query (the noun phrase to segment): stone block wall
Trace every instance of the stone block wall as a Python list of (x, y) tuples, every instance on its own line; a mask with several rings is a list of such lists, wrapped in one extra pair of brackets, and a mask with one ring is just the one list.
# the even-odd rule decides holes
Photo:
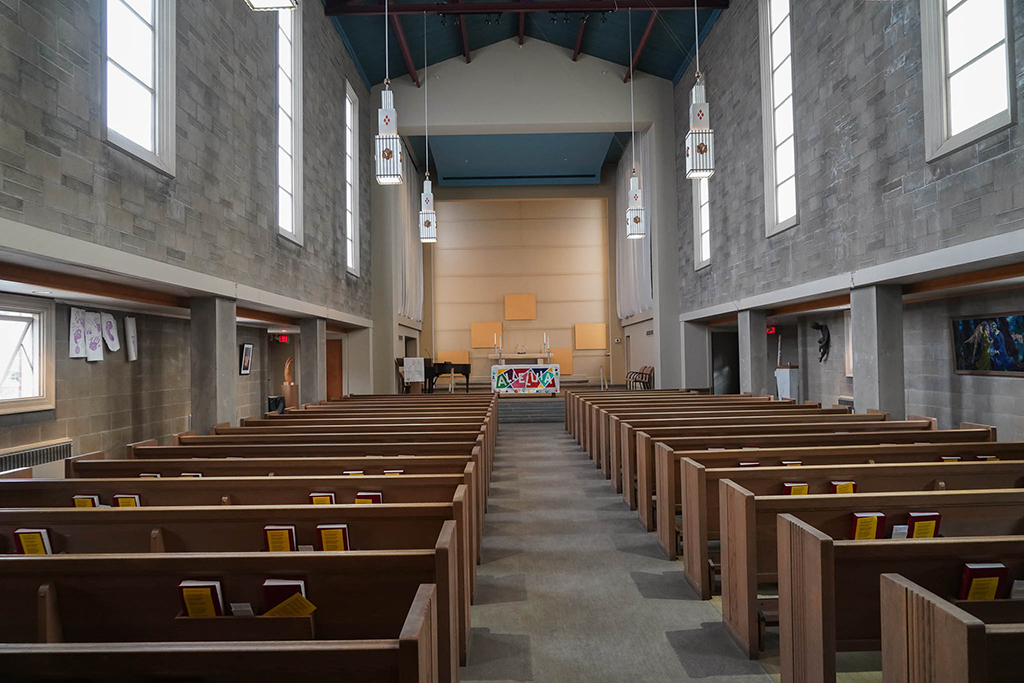
[(125, 445), (150, 438), (168, 444), (172, 435), (189, 429), (190, 401), (190, 365), (189, 322), (185, 320), (137, 314), (138, 361), (128, 362), (124, 340), (124, 313), (108, 310), (117, 321), (122, 343), (118, 352), (104, 348), (104, 361), (94, 362), (68, 358), (70, 308), (60, 303), (56, 308), (56, 410), (0, 417), (0, 449), (63, 438), (72, 438), (74, 454), (103, 450), (109, 459), (124, 457)]
[[(706, 76), (716, 141), (716, 172), (710, 181), (712, 264), (694, 273), (691, 182), (685, 178), (685, 141), (693, 66), (675, 87), (681, 313), (1024, 228), (1024, 135), (1019, 124), (937, 161), (925, 162), (920, 0), (822, 0), (810, 4), (793, 0), (793, 50), (800, 225), (770, 238), (765, 237), (758, 1), (744, 0), (723, 11), (702, 46), (701, 61)], [(1024, 109), (1024, 0), (1012, 0), (1015, 22), (1018, 111)]]
[[(844, 311), (834, 311), (814, 314), (798, 318), (800, 366), (802, 370), (801, 379), (804, 384), (804, 392), (805, 400), (821, 403), (826, 409), (837, 403), (840, 396), (853, 396), (853, 378), (847, 376), (845, 360), (846, 348), (846, 327)], [(819, 352), (818, 341), (821, 333), (809, 327), (814, 321), (829, 326), (831, 342), (830, 354), (825, 361), (819, 363)]]
[(237, 331), (237, 343), (241, 352), (242, 345), (248, 343), (253, 344), (253, 355), (250, 367), (251, 371), (249, 375), (243, 375), (239, 374), (237, 384), (237, 415), (239, 420), (250, 417), (261, 417), (266, 411), (266, 398), (267, 392), (265, 379), (268, 375), (267, 346), (267, 333), (266, 329), (238, 326)]
[[(152, 259), (366, 317), (370, 316), (370, 218), (369, 195), (373, 104), (342, 41), (318, 0), (302, 1), (304, 33), (305, 244), (301, 248), (278, 235), (276, 225), (276, 14), (250, 11), (245, 3), (232, 0), (177, 0), (177, 175), (169, 178), (103, 141), (101, 11), (104, 3), (57, 0), (0, 0), (0, 213), (2, 217)], [(344, 256), (343, 113), (346, 80), (356, 88), (360, 104), (361, 215), (362, 277), (348, 275)]]

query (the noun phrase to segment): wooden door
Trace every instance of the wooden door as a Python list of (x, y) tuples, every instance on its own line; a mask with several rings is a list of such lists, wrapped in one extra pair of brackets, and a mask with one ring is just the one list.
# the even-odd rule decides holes
[(342, 398), (343, 392), (342, 340), (327, 340), (326, 344), (327, 376), (327, 399), (333, 399)]

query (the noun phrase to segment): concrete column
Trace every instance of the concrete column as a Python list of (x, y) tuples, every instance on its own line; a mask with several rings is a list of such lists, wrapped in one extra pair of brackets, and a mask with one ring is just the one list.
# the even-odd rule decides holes
[(712, 381), (711, 342), (710, 328), (705, 324), (701, 323), (683, 322), (680, 326), (682, 357), (682, 388), (695, 389), (711, 387)]
[(359, 329), (348, 332), (343, 343), (343, 366), (345, 393), (349, 395), (374, 393), (375, 388), (372, 373), (374, 355), (373, 350), (373, 329)]
[(326, 320), (321, 318), (303, 318), (300, 323), (299, 347), (300, 363), (299, 394), (300, 404), (317, 403), (327, 398), (326, 379)]
[(904, 419), (906, 412), (904, 373), (903, 318), (902, 287), (898, 285), (878, 285), (851, 290), (851, 317), (853, 342), (854, 398), (856, 412), (862, 413), (869, 409), (879, 409), (890, 413), (893, 419)]
[(749, 392), (755, 395), (774, 395), (774, 377), (769, 371), (766, 341), (766, 325), (767, 319), (765, 311), (753, 310), (745, 310), (738, 313), (738, 329), (740, 376), (740, 392)]
[(209, 433), (214, 425), (227, 422), (233, 424), (237, 422), (237, 380), (239, 372), (240, 355), (236, 339), (236, 301), (217, 297), (199, 297), (190, 299), (191, 373), (191, 396), (192, 428), (202, 434)]

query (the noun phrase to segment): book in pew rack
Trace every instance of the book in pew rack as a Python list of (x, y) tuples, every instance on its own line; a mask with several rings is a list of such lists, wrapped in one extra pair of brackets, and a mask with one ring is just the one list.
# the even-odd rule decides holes
[(383, 504), (383, 497), (381, 492), (357, 492), (355, 499), (355, 504)]
[(269, 552), (284, 552), (297, 551), (296, 529), (294, 525), (266, 525), (264, 528), (264, 540), (265, 550)]
[(396, 476), (404, 474), (404, 469), (387, 469), (382, 471), (385, 476)]
[(115, 494), (113, 497), (113, 502), (116, 507), (141, 507), (140, 496), (135, 494)]
[(349, 530), (347, 524), (319, 524), (317, 528), (319, 544), (319, 550), (333, 552), (350, 550)]
[(959, 600), (990, 600), (997, 599), (1002, 595), (1008, 576), (1007, 567), (1002, 563), (966, 563), (964, 567), (959, 595)]
[(312, 505), (331, 505), (335, 504), (335, 494), (331, 492), (314, 492), (309, 494), (309, 498)]
[(43, 528), (19, 528), (14, 533), (16, 553), (26, 555), (48, 555), (52, 554), (52, 547), (50, 542), (48, 530)]
[(807, 495), (809, 487), (807, 482), (788, 482), (783, 483), (784, 495)]
[(317, 609), (306, 597), (304, 581), (299, 579), (266, 579), (263, 584), (264, 616), (270, 617), (279, 616), (307, 616)]
[(224, 616), (224, 601), (220, 582), (215, 580), (183, 580), (178, 584), (184, 615), (195, 618), (206, 618), (220, 616)]
[(880, 512), (856, 512), (852, 514), (851, 534), (850, 535), (852, 540), (863, 540), (884, 538), (886, 529), (886, 516)]
[(908, 534), (909, 538), (933, 538), (938, 536), (938, 531), (941, 518), (941, 514), (937, 512), (910, 512), (908, 515)]
[(853, 481), (830, 481), (830, 493), (837, 494), (848, 494), (857, 492), (857, 484)]
[(78, 494), (73, 496), (73, 503), (76, 508), (92, 508), (101, 506), (100, 500), (98, 495), (84, 494)]

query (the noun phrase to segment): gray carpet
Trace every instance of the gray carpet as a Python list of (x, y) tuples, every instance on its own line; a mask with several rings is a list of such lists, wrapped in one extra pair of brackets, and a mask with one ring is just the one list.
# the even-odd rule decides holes
[(708, 603), (699, 601), (685, 582), (677, 564), (664, 559), (653, 535), (643, 531), (637, 518), (560, 424), (501, 424), (483, 546), (467, 666), (460, 671), (463, 681), (574, 683), (676, 682), (685, 681), (764, 683), (771, 681), (759, 664), (746, 659), (724, 631), (719, 613)]

